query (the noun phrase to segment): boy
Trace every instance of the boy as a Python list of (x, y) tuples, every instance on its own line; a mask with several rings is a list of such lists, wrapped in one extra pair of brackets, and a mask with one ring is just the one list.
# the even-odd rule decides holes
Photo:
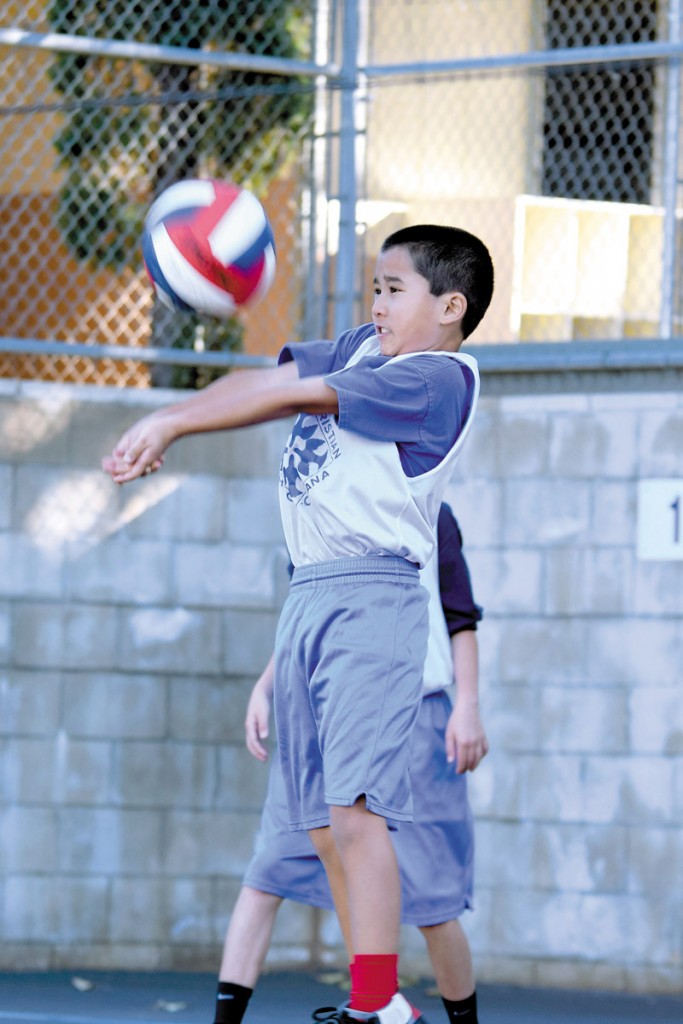
[[(429, 590), (430, 633), (423, 682), (423, 695), (411, 745), (411, 781), (416, 807), (416, 820), (392, 834), (402, 875), (402, 920), (420, 927), (426, 939), (438, 987), (452, 1024), (477, 1024), (476, 994), (469, 944), (457, 918), (471, 904), (473, 855), (472, 821), (464, 772), (474, 769), (489, 749), (478, 710), (478, 655), (475, 629), (482, 614), (473, 597), (460, 531), (449, 507), (442, 504), (438, 522), (438, 552), (423, 572), (423, 583)], [(214, 1024), (240, 1024), (263, 965), (278, 910), (284, 897), (327, 909), (334, 907), (323, 869), (307, 836), (289, 831), (285, 790), (277, 757), (272, 763), (267, 794), (255, 849), (227, 930), (219, 979)], [(258, 760), (265, 761), (274, 674), (273, 657), (252, 690), (245, 722), (247, 748)], [(455, 708), (444, 688), (452, 684), (457, 664)]]
[(427, 640), (427, 594), (418, 577), (434, 550), (438, 510), (456, 458), (472, 421), (478, 395), (477, 362), (458, 351), (487, 309), (493, 290), (493, 268), (488, 250), (478, 238), (460, 229), (421, 224), (397, 231), (384, 241), (377, 261), (373, 323), (343, 334), (338, 341), (284, 346), (278, 367), (226, 376), (191, 398), (145, 417), (124, 435), (102, 467), (120, 484), (159, 469), (167, 446), (184, 435), (245, 426), (298, 413), (280, 469), (280, 504), (286, 543), (295, 568), (276, 636), (275, 713), (292, 828), (308, 830), (326, 870), (340, 922), (352, 950), (351, 993), (343, 1020), (367, 1020), (375, 1024), (413, 1024), (419, 1018), (397, 988), (400, 905), (400, 873), (388, 829), (412, 818), (409, 772), (409, 740), (418, 710)]

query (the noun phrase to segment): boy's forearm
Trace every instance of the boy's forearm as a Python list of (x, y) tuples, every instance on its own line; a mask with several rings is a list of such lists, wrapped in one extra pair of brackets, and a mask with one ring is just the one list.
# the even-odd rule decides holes
[(234, 372), (221, 378), (189, 398), (160, 410), (155, 414), (163, 423), (173, 440), (191, 434), (243, 427), (289, 416), (301, 411), (313, 413), (335, 411), (336, 392), (323, 383), (321, 378), (299, 378), (295, 363), (289, 363), (279, 367)]

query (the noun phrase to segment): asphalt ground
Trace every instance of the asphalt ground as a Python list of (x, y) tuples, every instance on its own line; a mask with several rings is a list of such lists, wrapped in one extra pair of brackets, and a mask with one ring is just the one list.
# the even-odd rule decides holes
[[(204, 973), (170, 972), (71, 971), (67, 972), (0, 972), (0, 1024), (212, 1024), (216, 976)], [(478, 994), (480, 1024), (580, 1024), (630, 1024), (634, 1022), (658, 1022), (662, 1024), (683, 1024), (683, 997), (635, 995), (616, 993), (521, 988), (505, 985), (479, 985)], [(327, 982), (325, 973), (289, 972), (265, 973), (250, 1003), (244, 1024), (310, 1024), (312, 1009), (341, 1003), (346, 995), (335, 985)], [(423, 1011), (430, 1024), (446, 1024), (445, 1012), (430, 980), (403, 989), (408, 998)]]

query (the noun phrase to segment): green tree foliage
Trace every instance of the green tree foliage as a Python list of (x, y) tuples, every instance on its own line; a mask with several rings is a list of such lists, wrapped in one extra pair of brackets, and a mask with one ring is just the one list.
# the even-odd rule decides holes
[[(65, 98), (64, 124), (54, 142), (65, 177), (59, 200), (58, 221), (68, 246), (79, 261), (116, 271), (141, 264), (140, 237), (144, 217), (152, 199), (171, 183), (194, 176), (230, 178), (259, 193), (298, 149), (312, 110), (312, 89), (307, 83), (270, 74), (161, 63), (152, 64), (100, 56), (57, 54), (50, 69), (54, 86)], [(309, 59), (310, 5), (303, 0), (155, 0), (49, 0), (46, 10), (52, 29), (58, 33), (303, 60)], [(185, 349), (195, 344), (198, 318), (191, 314), (168, 316), (157, 306), (153, 336)], [(241, 345), (241, 325), (235, 320), (222, 323), (203, 320), (201, 327), (205, 348), (213, 350), (235, 349)], [(192, 370), (178, 370), (170, 382), (182, 387), (198, 383)]]

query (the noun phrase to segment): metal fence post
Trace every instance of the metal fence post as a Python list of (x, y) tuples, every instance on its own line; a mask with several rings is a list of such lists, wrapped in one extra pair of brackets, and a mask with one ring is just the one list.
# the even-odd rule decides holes
[(335, 277), (335, 296), (333, 317), (334, 335), (338, 335), (352, 324), (354, 308), (354, 295), (356, 271), (356, 218), (357, 182), (355, 104), (358, 73), (359, 5), (358, 0), (343, 0), (341, 99), (339, 138), (339, 238)]
[[(674, 315), (676, 260), (676, 236), (677, 232), (676, 213), (678, 190), (680, 91), (681, 62), (679, 56), (671, 56), (667, 66), (666, 106), (663, 187), (664, 219), (662, 263), (662, 284), (660, 330), (662, 339), (670, 340), (674, 335)], [(670, 0), (668, 15), (669, 31), (669, 43), (679, 44), (681, 40), (681, 18), (683, 14), (683, 0)]]

